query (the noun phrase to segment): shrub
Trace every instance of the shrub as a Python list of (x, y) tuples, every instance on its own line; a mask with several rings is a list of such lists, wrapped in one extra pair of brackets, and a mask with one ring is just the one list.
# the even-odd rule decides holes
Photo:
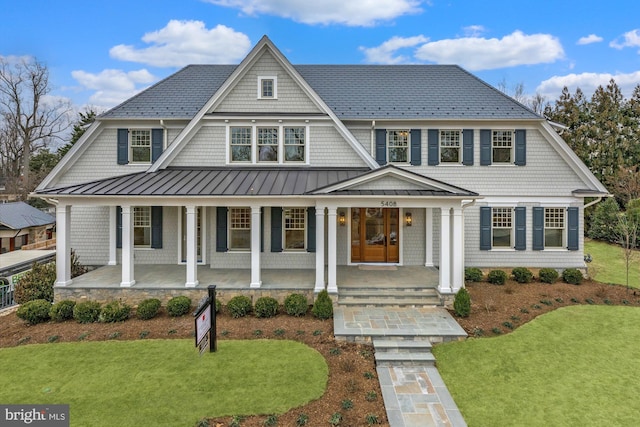
[(103, 323), (111, 323), (124, 321), (128, 319), (131, 311), (131, 306), (128, 305), (118, 300), (107, 303), (103, 308), (100, 313), (99, 317), (99, 321)]
[(167, 311), (169, 315), (173, 317), (177, 317), (185, 315), (190, 310), (191, 306), (191, 299), (186, 296), (178, 296), (170, 299), (167, 304)]
[(215, 302), (215, 313), (220, 313), (220, 312), (222, 309), (222, 304), (220, 300), (218, 299), (216, 299)]
[(558, 272), (555, 269), (551, 268), (542, 268), (539, 272), (539, 278), (541, 282), (552, 284), (555, 283), (559, 276)]
[(529, 269), (522, 267), (517, 267), (512, 270), (512, 275), (515, 281), (522, 284), (526, 283), (530, 283), (533, 279), (533, 274)]
[(31, 270), (24, 273), (19, 279), (15, 287), (14, 300), (20, 305), (32, 300), (43, 299), (49, 302), (53, 302), (54, 293), (53, 289), (56, 278), (56, 267), (55, 263), (50, 263), (44, 264), (38, 263), (34, 263)]
[(507, 273), (501, 270), (491, 270), (488, 274), (487, 278), (488, 282), (497, 285), (504, 285), (507, 279)]
[(470, 296), (466, 288), (462, 288), (456, 293), (453, 305), (455, 314), (460, 317), (468, 317), (470, 313), (471, 307), (471, 301)]
[(468, 268), (465, 268), (465, 281), (478, 282), (482, 281), (483, 277), (483, 275), (482, 271), (478, 268), (472, 267)]
[(227, 304), (227, 309), (233, 318), (238, 318), (243, 317), (250, 313), (252, 309), (251, 301), (249, 297), (243, 295), (239, 295), (232, 298)]
[(26, 302), (17, 309), (16, 315), (30, 324), (36, 324), (45, 322), (50, 319), (51, 302), (44, 299), (37, 299)]
[(284, 307), (285, 311), (288, 315), (297, 317), (304, 316), (307, 312), (309, 308), (308, 300), (304, 295), (295, 293), (287, 296), (284, 302)]
[(315, 302), (312, 308), (312, 312), (314, 316), (320, 319), (327, 319), (332, 317), (333, 313), (333, 303), (329, 296), (328, 292), (325, 289), (318, 294)]
[(84, 301), (76, 304), (73, 310), (73, 315), (74, 319), (80, 323), (90, 323), (97, 322), (100, 314), (101, 308), (100, 304), (95, 301)]
[(73, 310), (76, 304), (76, 301), (66, 300), (62, 300), (57, 303), (53, 304), (50, 309), (50, 315), (51, 319), (57, 322), (60, 322), (72, 319), (73, 317)]
[(257, 299), (254, 308), (254, 312), (256, 317), (263, 318), (268, 318), (273, 317), (277, 315), (279, 305), (277, 300), (271, 297), (261, 297)]
[(70, 256), (71, 264), (70, 268), (71, 270), (71, 278), (74, 278), (81, 275), (86, 273), (88, 270), (85, 266), (80, 263), (79, 258), (74, 249), (71, 249), (71, 258)]
[(154, 298), (150, 298), (152, 299), (147, 299), (140, 302), (137, 308), (136, 313), (136, 317), (143, 320), (148, 320), (154, 318), (158, 313), (161, 306), (161, 300)]
[(573, 268), (568, 268), (570, 269), (565, 269), (562, 274), (562, 277), (565, 282), (569, 284), (580, 285), (583, 279), (583, 276), (581, 272), (577, 269)]

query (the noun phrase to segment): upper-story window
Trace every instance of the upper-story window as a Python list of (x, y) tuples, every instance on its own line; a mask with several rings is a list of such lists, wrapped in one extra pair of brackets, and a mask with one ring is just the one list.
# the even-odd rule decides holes
[(494, 130), (492, 133), (492, 163), (513, 163), (514, 132), (511, 130)]
[(247, 126), (229, 127), (229, 162), (262, 163), (305, 163), (307, 153), (307, 134), (308, 128), (304, 126), (277, 126)]
[(130, 131), (129, 135), (130, 137), (130, 158), (132, 163), (151, 163), (151, 130), (134, 130), (136, 129)]
[(277, 99), (277, 76), (258, 76), (258, 99)]
[(440, 163), (460, 163), (462, 159), (461, 152), (461, 130), (441, 130), (439, 139), (440, 149)]
[(409, 161), (409, 130), (390, 130), (387, 132), (388, 140), (387, 144), (388, 154), (388, 161), (394, 163), (405, 163)]

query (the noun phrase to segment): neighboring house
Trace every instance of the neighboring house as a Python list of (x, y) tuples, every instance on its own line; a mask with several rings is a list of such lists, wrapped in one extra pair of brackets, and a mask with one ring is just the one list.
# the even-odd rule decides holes
[(32, 245), (40, 243), (44, 244), (48, 241), (52, 241), (53, 230), (55, 226), (56, 219), (52, 216), (41, 211), (23, 202), (15, 202), (13, 203), (0, 203), (0, 253), (6, 253), (21, 249), (27, 245)]
[(367, 263), (438, 268), (438, 292), (450, 296), (464, 284), (464, 266), (583, 268), (583, 200), (607, 195), (607, 191), (544, 118), (459, 67), (450, 65), (292, 65), (265, 36), (239, 65), (190, 65), (100, 116), (34, 193), (57, 204), (58, 286), (70, 284), (69, 248), (73, 246), (86, 265), (122, 265), (121, 287), (135, 285), (134, 264), (186, 264), (185, 287), (197, 287), (199, 263), (214, 269), (252, 269), (248, 288), (261, 288), (261, 272), (267, 269), (314, 269), (316, 291), (338, 292), (337, 267)]

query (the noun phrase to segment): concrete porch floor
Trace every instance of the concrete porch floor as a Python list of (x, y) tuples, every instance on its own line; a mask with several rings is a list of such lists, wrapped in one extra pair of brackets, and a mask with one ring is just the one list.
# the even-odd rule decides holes
[[(415, 285), (419, 287), (438, 287), (438, 269), (431, 267), (411, 266), (356, 265), (354, 266), (338, 266), (336, 272), (338, 288), (383, 285), (390, 288), (396, 285)], [(132, 288), (176, 289), (185, 288), (186, 265), (146, 264), (135, 266), (135, 284)], [(262, 284), (261, 288), (270, 289), (313, 289), (315, 285), (315, 269), (262, 269), (261, 274)], [(251, 279), (251, 271), (247, 269), (213, 269), (206, 265), (199, 265), (198, 270), (198, 288), (205, 288), (210, 285), (215, 285), (220, 289), (248, 289)], [(102, 266), (81, 276), (74, 278), (68, 288), (120, 288), (122, 274), (121, 265)]]

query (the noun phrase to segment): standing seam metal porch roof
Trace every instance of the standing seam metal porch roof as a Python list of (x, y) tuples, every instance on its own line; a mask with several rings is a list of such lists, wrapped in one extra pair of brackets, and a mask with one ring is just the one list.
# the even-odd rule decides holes
[[(365, 175), (372, 172), (369, 168), (317, 168), (311, 167), (283, 168), (235, 167), (233, 168), (169, 168), (154, 172), (142, 172), (99, 180), (70, 186), (40, 190), (36, 194), (44, 196), (202, 196), (296, 196), (308, 195), (315, 190)], [(425, 189), (397, 190), (340, 190), (325, 195), (363, 195), (414, 196), (477, 196), (477, 194), (463, 189), (455, 192), (425, 187)]]

